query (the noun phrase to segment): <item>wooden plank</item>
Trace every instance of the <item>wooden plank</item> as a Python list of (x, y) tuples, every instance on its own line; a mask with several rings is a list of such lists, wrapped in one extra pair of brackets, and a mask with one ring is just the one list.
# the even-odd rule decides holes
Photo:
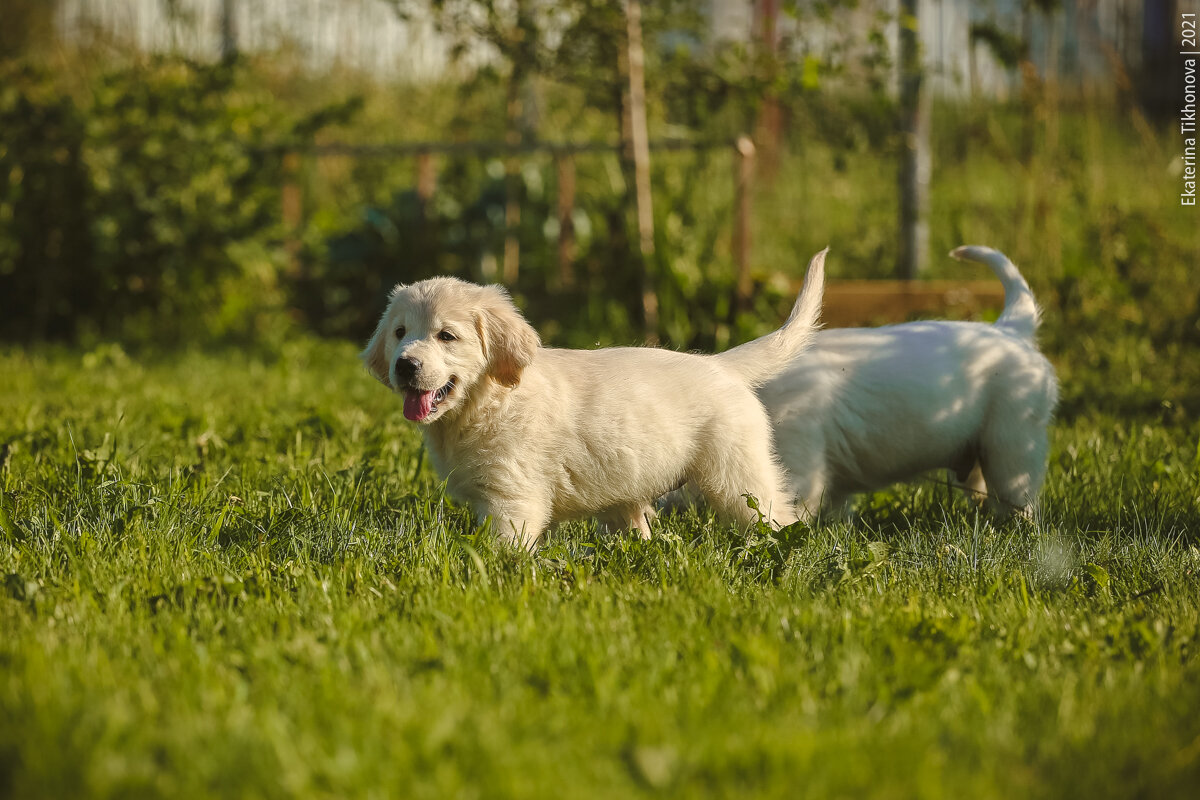
[[(983, 311), (1003, 309), (1005, 292), (996, 280), (963, 281), (949, 280), (847, 280), (827, 283), (822, 313), (822, 322), (827, 327), (852, 327), (896, 323), (918, 318), (946, 318), (955, 319), (978, 318)], [(800, 283), (797, 279), (794, 290), (799, 291)]]

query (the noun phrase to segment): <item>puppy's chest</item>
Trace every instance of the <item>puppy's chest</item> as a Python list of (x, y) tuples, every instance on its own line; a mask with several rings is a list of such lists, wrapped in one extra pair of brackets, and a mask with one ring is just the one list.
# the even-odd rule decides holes
[(446, 480), (449, 491), (454, 498), (473, 504), (486, 504), (495, 498), (518, 494), (524, 489), (528, 490), (528, 478), (521, 460), (507, 450), (496, 447), (494, 442), (448, 442), (442, 443), (430, 441), (430, 452), (434, 466), (439, 476)]

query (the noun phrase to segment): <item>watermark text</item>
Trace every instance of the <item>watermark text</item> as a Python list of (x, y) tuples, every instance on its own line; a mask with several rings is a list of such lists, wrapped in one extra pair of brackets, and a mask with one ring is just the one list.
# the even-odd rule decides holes
[(1180, 132), (1183, 138), (1183, 170), (1182, 175), (1183, 189), (1180, 195), (1180, 201), (1183, 206), (1196, 206), (1197, 173), (1196, 158), (1197, 136), (1197, 63), (1200, 58), (1200, 49), (1197, 32), (1197, 13), (1181, 13), (1181, 49), (1180, 54), (1183, 58), (1184, 82), (1184, 103), (1180, 111)]

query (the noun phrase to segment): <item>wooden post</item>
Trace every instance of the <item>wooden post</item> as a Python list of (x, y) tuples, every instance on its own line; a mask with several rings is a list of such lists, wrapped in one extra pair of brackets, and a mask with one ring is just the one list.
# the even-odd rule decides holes
[(629, 98), (630, 136), (634, 163), (639, 246), (642, 263), (642, 305), (645, 334), (649, 343), (657, 342), (658, 316), (658, 302), (653, 275), (654, 237), (649, 151), (644, 82), (645, 63), (642, 37), (640, 0), (627, 0), (626, 16), (629, 77)]
[(903, 142), (899, 180), (900, 186), (900, 227), (901, 251), (898, 266), (899, 278), (914, 279), (925, 266), (928, 252), (928, 193), (931, 170), (929, 134), (930, 100), (924, 81), (924, 72), (918, 12), (920, 0), (901, 0), (900, 31), (900, 101)]
[(428, 151), (420, 151), (416, 157), (416, 189), (418, 197), (422, 204), (427, 203), (432, 197), (436, 189), (436, 176), (432, 154)]
[(1050, 274), (1060, 274), (1062, 258), (1062, 242), (1056, 209), (1058, 205), (1056, 172), (1058, 163), (1059, 123), (1059, 61), (1063, 32), (1063, 27), (1057, 18), (1060, 11), (1051, 9), (1043, 14), (1047, 29), (1046, 40), (1046, 66), (1042, 104), (1042, 113), (1044, 117), (1044, 139), (1042, 143), (1041, 164), (1035, 173), (1038, 179), (1036, 190), (1035, 219), (1038, 223), (1035, 229), (1040, 252), (1045, 253), (1042, 268)]
[[(755, 137), (759, 144), (757, 156), (762, 176), (768, 183), (772, 183), (778, 171), (782, 134), (782, 112), (776, 88), (769, 88), (763, 96), (756, 126)], [(754, 3), (755, 31), (759, 39), (759, 47), (766, 58), (769, 71), (768, 77), (772, 86), (777, 85), (781, 67), (778, 57), (779, 46), (778, 23), (780, 0), (760, 0)]]
[(300, 253), (301, 248), (300, 233), (303, 222), (303, 201), (299, 178), (301, 160), (299, 152), (289, 151), (283, 155), (282, 161), (283, 183), (281, 189), (281, 216), (284, 227), (285, 248), (288, 258), (288, 272), (297, 277), (301, 272)]
[(735, 314), (748, 310), (751, 291), (750, 258), (751, 240), (749, 228), (751, 215), (751, 196), (756, 150), (753, 140), (746, 136), (740, 136), (735, 144), (735, 197), (736, 209), (733, 236), (733, 253), (736, 269), (736, 284), (734, 310)]
[(558, 233), (558, 256), (560, 283), (563, 288), (573, 287), (575, 282), (574, 267), (573, 263), (575, 254), (575, 235), (573, 219), (576, 178), (574, 157), (569, 154), (561, 153), (555, 158), (558, 182), (557, 201)]
[(972, 36), (968, 36), (968, 97), (973, 103), (977, 98), (979, 94), (979, 86), (978, 63), (977, 57), (978, 51), (978, 41)]
[(415, 181), (419, 215), (421, 222), (415, 234), (413, 244), (417, 250), (419, 260), (437, 263), (439, 254), (438, 236), (429, 205), (436, 189), (436, 175), (434, 157), (430, 150), (422, 150), (417, 153), (415, 161)]
[[(1185, 72), (1176, 60), (1180, 51), (1196, 51), (1196, 47), (1183, 47), (1181, 25), (1185, 20), (1179, 15), (1200, 10), (1194, 0), (1148, 0), (1143, 5), (1141, 25), (1141, 62), (1138, 85), (1142, 106), (1151, 117), (1162, 121), (1174, 115), (1174, 99), (1183, 96)], [(1196, 16), (1191, 16), (1186, 21), (1195, 22)], [(1068, 20), (1068, 29), (1074, 20)], [(1065, 3), (1063, 11), (1069, 11)]]
[(505, 169), (505, 236), (502, 269), (503, 281), (508, 284), (515, 283), (519, 275), (519, 266), (520, 248), (518, 235), (521, 216), (520, 199), (520, 183), (519, 162), (516, 155), (511, 155), (506, 158)]
[(520, 248), (518, 235), (521, 216), (520, 199), (520, 184), (519, 163), (515, 155), (506, 159), (505, 192), (505, 237), (502, 270), (503, 281), (508, 284), (515, 283), (519, 275), (519, 266)]
[(518, 147), (524, 138), (523, 131), (524, 104), (522, 94), (526, 78), (526, 65), (523, 48), (518, 44), (529, 32), (529, 0), (515, 0), (516, 31), (511, 32), (514, 38), (510, 43), (509, 58), (511, 65), (507, 88), (505, 128), (505, 140), (510, 150), (505, 159), (505, 237), (502, 267), (503, 282), (512, 285), (518, 280), (520, 255), (519, 232), (521, 217), (521, 180)]

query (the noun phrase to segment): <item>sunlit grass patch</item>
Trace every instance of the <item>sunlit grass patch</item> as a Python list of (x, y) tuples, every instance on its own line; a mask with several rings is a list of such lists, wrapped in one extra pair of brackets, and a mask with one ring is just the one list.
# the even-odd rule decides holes
[(203, 796), (625, 796), (633, 794), (784, 796), (1186, 796), (1200, 778), (1200, 716), (1197, 428), (1094, 416), (1057, 424), (1043, 508), (1035, 520), (996, 524), (935, 477), (861, 499), (852, 520), (744, 535), (694, 509), (662, 517), (651, 540), (604, 534), (592, 520), (561, 525), (533, 555), (505, 549), (445, 493), (393, 398), (361, 372), (351, 347), (300, 340), (275, 357), (194, 353), (156, 359), (81, 356), (67, 351), (0, 356), (0, 490), (0, 792), (16, 797), (100, 795)]

